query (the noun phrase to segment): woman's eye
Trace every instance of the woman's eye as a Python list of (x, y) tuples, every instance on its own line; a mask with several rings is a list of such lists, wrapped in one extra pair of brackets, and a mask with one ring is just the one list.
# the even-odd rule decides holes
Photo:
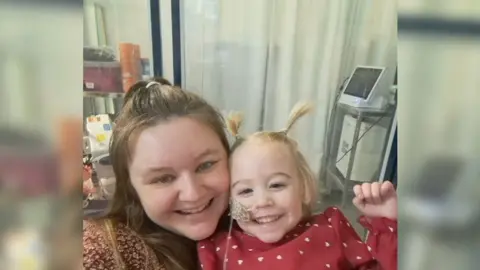
[(154, 179), (152, 182), (153, 183), (167, 184), (173, 182), (175, 179), (176, 178), (172, 175), (165, 175)]
[(243, 189), (238, 192), (238, 195), (247, 195), (251, 193), (252, 191), (253, 193), (253, 190), (249, 188), (247, 189)]
[(216, 163), (216, 161), (208, 161), (203, 163), (197, 168), (196, 172), (203, 172), (209, 169), (215, 165)]

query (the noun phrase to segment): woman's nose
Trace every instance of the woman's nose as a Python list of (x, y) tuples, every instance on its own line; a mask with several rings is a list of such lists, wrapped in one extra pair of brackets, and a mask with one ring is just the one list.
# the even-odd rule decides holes
[(179, 182), (179, 200), (184, 201), (188, 201), (190, 202), (197, 201), (204, 198), (205, 193), (205, 189), (202, 183), (201, 184), (201, 179), (197, 179), (194, 175), (188, 173), (181, 176), (181, 178)]

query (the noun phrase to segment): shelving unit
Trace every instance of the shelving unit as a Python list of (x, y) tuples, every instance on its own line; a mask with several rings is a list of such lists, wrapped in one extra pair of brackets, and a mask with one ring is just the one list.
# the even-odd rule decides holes
[(109, 114), (115, 116), (120, 110), (123, 105), (123, 101), (124, 93), (113, 93), (103, 92), (83, 91), (83, 104), (84, 118), (88, 117), (92, 115), (103, 114)]
[[(326, 169), (326, 186), (329, 191), (333, 186), (342, 191), (342, 199), (341, 203), (342, 207), (346, 205), (348, 201), (349, 195), (352, 191), (353, 186), (358, 183), (355, 179), (351, 179), (352, 173), (357, 152), (357, 146), (363, 135), (368, 133), (368, 129), (364, 134), (360, 133), (362, 122), (368, 119), (373, 119), (373, 125), (380, 125), (384, 126), (389, 130), (395, 110), (393, 106), (389, 107), (384, 110), (380, 110), (365, 108), (357, 108), (339, 103), (332, 116), (333, 124), (331, 133), (328, 139), (328, 143)], [(356, 119), (355, 128), (350, 150), (348, 164), (345, 177), (338, 169), (337, 166), (338, 161), (337, 156), (342, 130), (343, 122), (346, 115), (351, 115)], [(383, 144), (383, 148), (382, 155), (385, 155), (385, 148), (388, 137), (387, 132), (384, 140), (378, 143)], [(371, 180), (378, 180), (382, 163), (381, 160), (378, 165), (378, 172)]]

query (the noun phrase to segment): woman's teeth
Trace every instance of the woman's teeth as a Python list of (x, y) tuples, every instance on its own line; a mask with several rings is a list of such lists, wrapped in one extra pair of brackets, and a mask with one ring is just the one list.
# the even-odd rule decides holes
[(255, 221), (259, 224), (263, 224), (270, 223), (276, 221), (281, 217), (279, 216), (266, 216), (264, 217), (256, 218)]
[(177, 211), (180, 213), (183, 214), (195, 214), (199, 213), (203, 211), (210, 205), (213, 200), (213, 199), (204, 205), (199, 207), (186, 210)]

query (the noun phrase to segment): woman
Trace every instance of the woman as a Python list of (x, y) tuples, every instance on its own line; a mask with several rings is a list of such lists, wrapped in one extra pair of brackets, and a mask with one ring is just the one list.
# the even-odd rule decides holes
[(195, 241), (204, 239), (213, 234), (219, 225), (219, 221), (226, 210), (228, 203), (229, 175), (228, 170), (228, 144), (222, 117), (215, 109), (199, 96), (172, 86), (166, 81), (158, 79), (150, 82), (140, 81), (131, 88), (116, 123), (111, 141), (110, 154), (116, 179), (116, 191), (112, 201), (110, 210), (105, 218), (85, 222), (84, 233), (84, 269), (198, 269)]

